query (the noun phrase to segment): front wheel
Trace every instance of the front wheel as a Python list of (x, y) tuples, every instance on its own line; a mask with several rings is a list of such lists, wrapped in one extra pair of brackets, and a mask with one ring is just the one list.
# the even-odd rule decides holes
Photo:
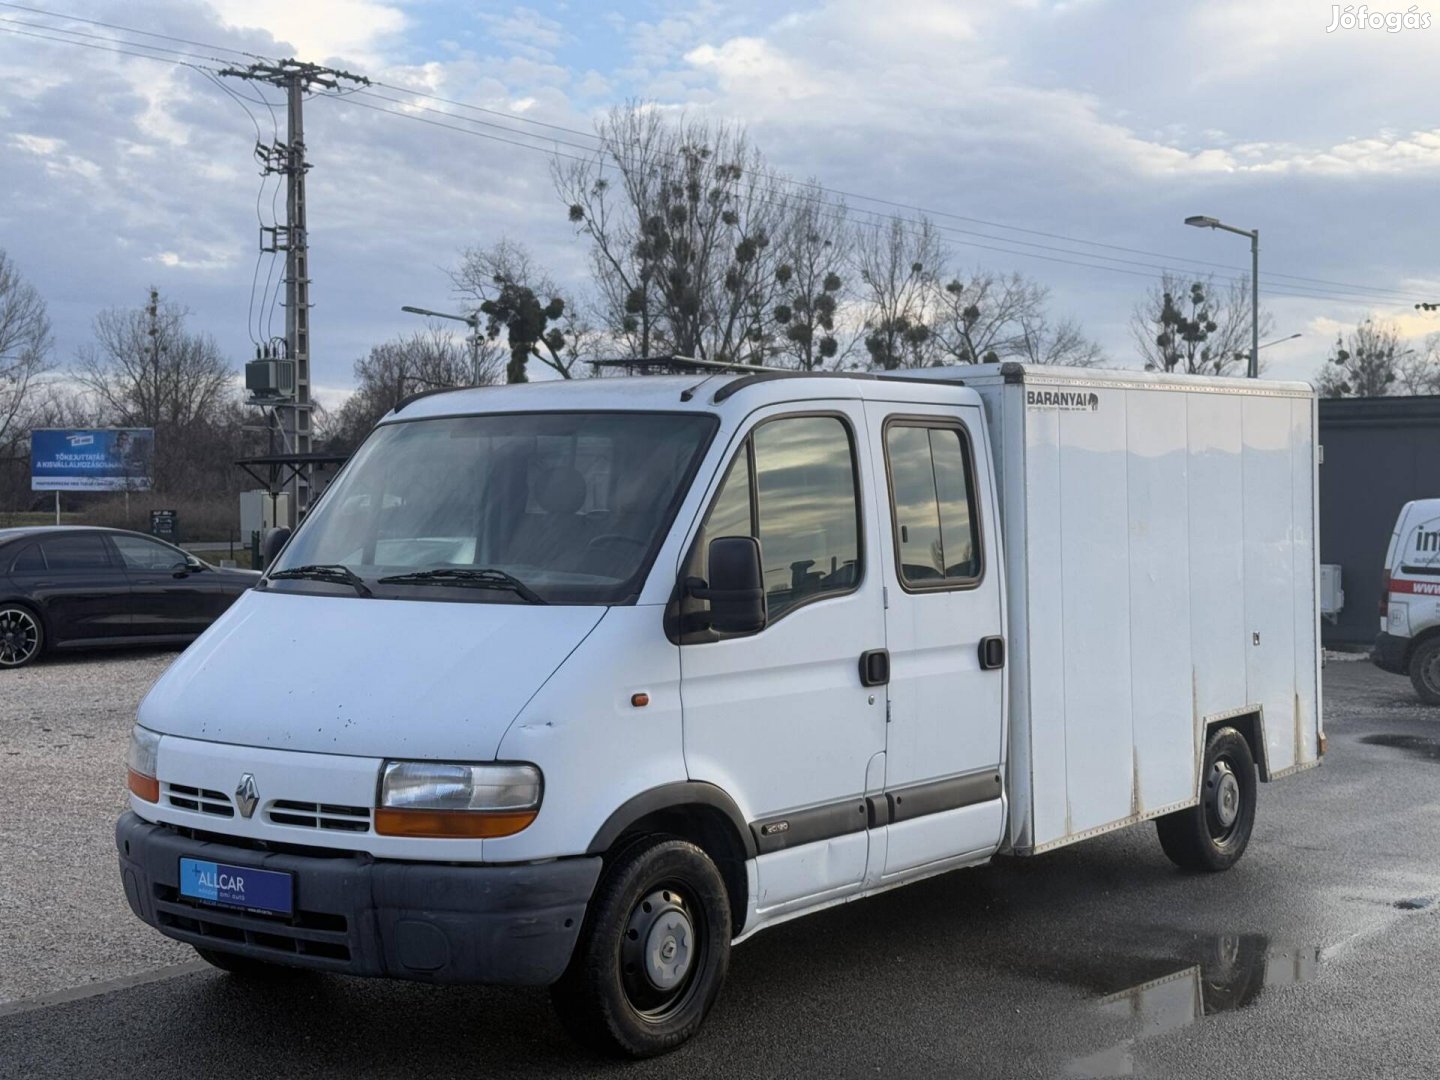
[(729, 898), (717, 867), (701, 848), (675, 837), (649, 837), (621, 850), (602, 876), (570, 966), (550, 994), (561, 1023), (579, 1041), (601, 1051), (637, 1058), (652, 1056), (678, 1047), (697, 1031), (717, 997), (727, 971), (731, 937)]
[(1434, 706), (1440, 705), (1440, 638), (1432, 638), (1416, 647), (1409, 663), (1409, 672), (1412, 683), (1422, 702)]
[(1238, 730), (1227, 726), (1214, 732), (1206, 747), (1201, 797), (1198, 805), (1158, 818), (1156, 823), (1161, 845), (1167, 856), (1181, 869), (1209, 872), (1225, 870), (1238, 861), (1247, 846), (1253, 828), (1258, 790), (1256, 768), (1248, 742)]

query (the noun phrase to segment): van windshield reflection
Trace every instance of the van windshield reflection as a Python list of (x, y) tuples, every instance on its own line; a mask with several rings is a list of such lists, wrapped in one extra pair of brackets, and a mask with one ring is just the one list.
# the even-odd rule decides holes
[[(268, 575), (271, 587), (288, 591), (359, 595), (339, 571), (354, 575), (378, 598), (438, 599), (503, 603), (632, 603), (716, 423), (711, 416), (645, 413), (526, 413), (428, 419), (384, 425), (372, 434), (300, 528)], [(328, 576), (298, 572), (317, 565), (336, 569)]]

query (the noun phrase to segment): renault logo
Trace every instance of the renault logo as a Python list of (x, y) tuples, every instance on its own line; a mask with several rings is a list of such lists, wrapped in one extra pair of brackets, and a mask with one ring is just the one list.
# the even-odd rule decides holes
[(258, 803), (259, 797), (258, 789), (253, 774), (246, 773), (241, 778), (235, 791), (236, 801), (242, 817), (247, 819), (251, 817)]

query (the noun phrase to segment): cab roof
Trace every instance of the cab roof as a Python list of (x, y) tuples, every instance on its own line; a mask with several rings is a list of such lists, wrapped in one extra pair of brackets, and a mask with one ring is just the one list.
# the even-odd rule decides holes
[(505, 412), (581, 410), (657, 412), (695, 411), (713, 413), (737, 409), (746, 412), (760, 405), (816, 399), (878, 399), (965, 404), (979, 403), (977, 394), (965, 388), (958, 369), (935, 369), (934, 377), (905, 377), (855, 372), (814, 373), (777, 369), (770, 371), (727, 372), (633, 376), (563, 380), (428, 392), (404, 401), (380, 422), (385, 423), (432, 417)]

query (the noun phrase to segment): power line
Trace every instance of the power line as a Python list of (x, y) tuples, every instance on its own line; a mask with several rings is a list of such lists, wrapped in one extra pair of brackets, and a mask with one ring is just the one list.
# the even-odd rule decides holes
[[(996, 237), (932, 223), (932, 227), (948, 236), (961, 236), (995, 240), (996, 244), (979, 243), (972, 239), (951, 240), (954, 245), (1090, 269), (1096, 269), (1154, 280), (1157, 272), (1192, 277), (1176, 267), (1065, 249)], [(440, 121), (351, 99), (348, 104), (507, 145), (546, 153), (557, 158), (585, 163), (594, 160), (593, 156), (582, 157)], [(1294, 285), (1283, 289), (1265, 285), (1262, 280), (1261, 290), (1265, 295), (1338, 302), (1390, 304), (1398, 301), (1376, 295), (1356, 296), (1334, 294), (1329, 290)], [(877, 224), (897, 221), (914, 227), (917, 220), (856, 208), (849, 213), (866, 215), (871, 219), (864, 224)], [(1021, 244), (1077, 258), (1067, 258), (1002, 246), (998, 244)], [(822, 211), (838, 219), (841, 213), (838, 204), (816, 198), (811, 198), (823, 207)], [(1221, 275), (1220, 280), (1237, 283), (1248, 279)], [(1126, 266), (1144, 267), (1143, 271), (1126, 269)], [(393, 104), (405, 104), (386, 98), (380, 98)], [(1107, 262), (1085, 261), (1104, 258)], [(544, 137), (528, 135), (524, 137), (539, 139)], [(574, 144), (559, 142), (572, 148)], [(1110, 262), (1125, 264), (1118, 267)]]
[[(598, 145), (583, 145), (514, 129), (503, 125), (474, 120), (424, 106), (409, 106), (409, 103), (357, 89), (350, 93), (360, 93), (392, 105), (418, 108), (469, 124), (483, 124), (523, 139), (544, 139), (550, 146), (540, 146), (463, 127), (352, 100), (350, 104), (380, 112), (524, 149), (539, 150), (555, 158), (589, 163), (602, 153), (605, 146), (599, 136), (556, 125), (514, 116), (510, 114), (386, 84), (372, 84), (414, 97), (429, 98), (480, 112), (582, 136), (595, 141)], [(1179, 276), (1195, 276), (1194, 272), (1170, 265), (1150, 263), (1024, 241), (961, 229), (932, 222), (932, 227), (950, 236), (966, 236), (972, 239), (952, 241), (955, 245), (1044, 261), (1153, 279), (1154, 274), (1136, 270), (1126, 270), (1124, 266), (1134, 266)], [(1282, 289), (1262, 283), (1261, 289), (1266, 295), (1323, 300), (1333, 302), (1391, 304), (1398, 303), (1397, 297), (1412, 299), (1416, 295), (1380, 286), (1364, 286), (1273, 272), (1266, 275), (1266, 280), (1275, 279), (1311, 284), (1295, 284)], [(828, 188), (820, 184), (777, 176), (777, 182), (821, 192), (830, 192), (839, 196), (912, 210), (923, 215), (975, 222), (992, 227), (1058, 239), (1068, 243), (1080, 244), (1190, 263), (1227, 270), (1240, 269), (1230, 265), (1172, 256), (1095, 241), (1091, 241), (973, 218), (905, 203)], [(48, 36), (0, 26), (0, 30), (64, 44), (70, 44), (183, 66), (218, 74), (200, 65), (145, 53), (133, 52), (112, 44), (93, 45), (83, 41)], [(868, 215), (872, 223), (884, 220), (897, 221), (910, 226), (917, 224), (916, 219), (856, 208), (852, 213)], [(839, 205), (829, 200), (813, 196), (808, 201), (817, 202), (834, 214), (840, 211)], [(183, 56), (196, 56), (177, 50), (166, 50), (137, 43), (124, 43)], [(566, 146), (586, 153), (583, 158), (557, 150), (556, 146)], [(1036, 248), (1038, 251), (1024, 251), (997, 245), (1012, 244)], [(1053, 252), (1070, 258), (1039, 254), (1040, 250)], [(1233, 282), (1245, 279), (1222, 275), (1222, 280)], [(0, 6), (21, 7), (20, 5), (6, 4), (0, 0)], [(977, 243), (976, 239), (993, 241), (991, 244)], [(58, 33), (76, 33), (54, 27)], [(225, 48), (194, 42), (202, 47)], [(345, 96), (333, 93), (320, 96), (340, 97)], [(222, 62), (213, 57), (197, 57)], [(1108, 263), (1124, 264), (1117, 267)]]
[(53, 18), (62, 18), (71, 21), (173, 42), (202, 48), (213, 49), (255, 59), (268, 59), (261, 55), (211, 43), (207, 43), (102, 21), (71, 14), (33, 7), (0, 0), (0, 7), (8, 8)]

